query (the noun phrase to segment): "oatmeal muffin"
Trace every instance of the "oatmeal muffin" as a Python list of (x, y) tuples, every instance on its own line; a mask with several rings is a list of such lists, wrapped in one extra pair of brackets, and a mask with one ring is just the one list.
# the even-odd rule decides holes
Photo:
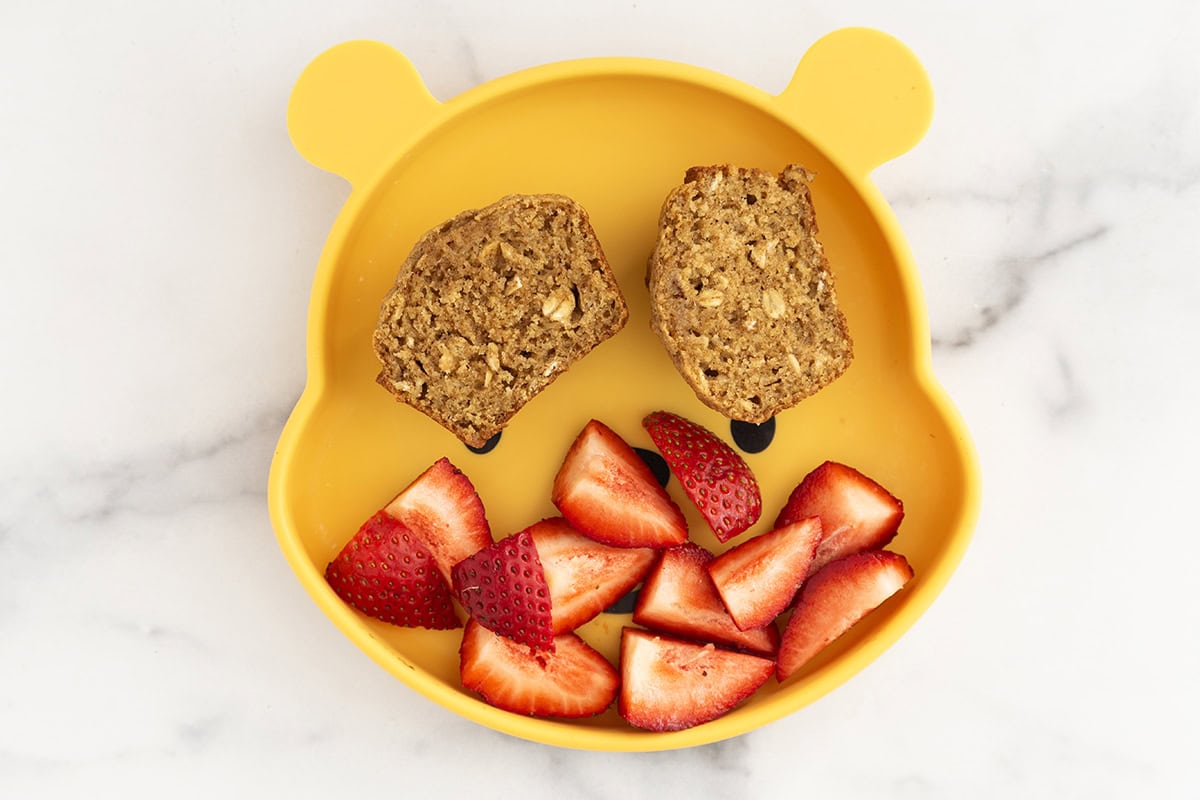
[(430, 416), (468, 445), (479, 448), (503, 428), (517, 411), (583, 356), (624, 327), (628, 315), (626, 304), (583, 207), (561, 195), (510, 195), (483, 209), (466, 211), (431, 230), (419, 240), (400, 269), (394, 286), (384, 300), (372, 342), (381, 366), (377, 381), (397, 398)]
[(759, 424), (827, 386), (848, 368), (854, 352), (845, 317), (838, 306), (833, 277), (822, 248), (808, 185), (813, 176), (797, 164), (786, 167), (778, 176), (758, 169), (719, 165), (688, 169), (684, 183), (670, 191), (661, 212), (658, 239), (648, 265), (647, 280), (651, 304), (651, 324), (681, 374), (703, 403), (732, 419)]

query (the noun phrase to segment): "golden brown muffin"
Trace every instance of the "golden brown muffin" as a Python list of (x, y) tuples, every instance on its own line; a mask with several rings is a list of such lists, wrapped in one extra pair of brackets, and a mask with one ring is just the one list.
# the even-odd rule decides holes
[(702, 402), (730, 418), (760, 424), (828, 385), (845, 371), (852, 359), (853, 347), (844, 315), (838, 307), (833, 278), (821, 244), (808, 184), (812, 177), (802, 166), (789, 165), (778, 176), (759, 169), (720, 165), (688, 169), (684, 183), (670, 192), (662, 207), (658, 240), (648, 265), (647, 283), (651, 301), (651, 324), (680, 372)]
[(400, 269), (395, 284), (383, 302), (373, 344), (382, 367), (377, 381), (397, 398), (425, 413), (470, 446), (480, 447), (503, 428), (519, 409), (592, 349), (619, 331), (627, 320), (627, 307), (584, 209), (568, 197), (556, 195), (510, 195), (485, 208), (465, 212), (431, 230), (419, 240)]

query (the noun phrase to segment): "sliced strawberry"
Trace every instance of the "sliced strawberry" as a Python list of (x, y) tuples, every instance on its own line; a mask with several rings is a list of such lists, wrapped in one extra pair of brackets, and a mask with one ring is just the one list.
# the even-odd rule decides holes
[(776, 527), (817, 515), (822, 519), (823, 540), (810, 568), (810, 575), (831, 561), (854, 553), (881, 548), (894, 537), (904, 515), (902, 503), (874, 480), (843, 464), (827, 461), (808, 474), (792, 492), (776, 523)]
[(554, 481), (552, 500), (562, 514), (576, 530), (602, 543), (618, 547), (647, 547), (660, 548), (682, 543), (688, 538), (685, 516), (657, 481), (649, 468), (627, 443), (603, 423), (593, 420), (586, 425), (570, 448)]
[(455, 613), (449, 589), (437, 570), (431, 552), (404, 524), (378, 512), (362, 525), (356, 534), (327, 567), (324, 578), (343, 601), (367, 615), (399, 626), (438, 629), (458, 628), (462, 626)]
[(480, 694), (491, 705), (515, 713), (543, 717), (579, 718), (599, 714), (611, 705), (617, 694), (618, 673), (609, 662), (573, 632), (554, 637), (554, 652), (539, 651), (495, 634), (473, 620), (468, 620), (460, 649), (460, 675), (464, 687)]
[(668, 412), (657, 411), (644, 418), (643, 425), (675, 475), (720, 542), (726, 542), (751, 527), (760, 518), (762, 507), (760, 491), (756, 480), (748, 465), (729, 445), (705, 428), (691, 421)]
[(492, 536), (483, 505), (470, 480), (445, 457), (433, 464), (385, 507), (385, 513), (405, 523), (413, 533), (420, 537), (432, 552), (442, 575), (449, 585), (453, 565), (492, 543)]
[(529, 532), (523, 531), (490, 545), (455, 565), (452, 571), (452, 586), (454, 593), (473, 619), (492, 631), (520, 643), (545, 650), (554, 649), (550, 597), (537, 549)]
[(716, 648), (712, 643), (700, 644), (627, 627), (622, 632), (620, 655), (620, 671), (621, 681), (618, 705), (620, 715), (633, 726), (653, 731), (672, 731), (685, 729), (716, 719), (731, 710), (761, 687), (774, 671), (774, 661), (763, 657)]
[(780, 639), (779, 631), (773, 620), (761, 628), (742, 632), (729, 614), (706, 567), (714, 558), (713, 554), (696, 544), (690, 542), (664, 550), (658, 563), (645, 579), (633, 615), (633, 621), (648, 628), (703, 642), (713, 642), (771, 658), (777, 651)]
[(805, 577), (822, 535), (821, 520), (813, 517), (756, 536), (717, 557), (708, 566), (708, 570), (725, 606), (739, 628), (749, 630), (763, 627), (789, 606)]
[(846, 557), (830, 563), (807, 580), (802, 587), (796, 607), (784, 631), (778, 657), (777, 677), (782, 682), (834, 640), (903, 587), (913, 576), (912, 568), (903, 556), (889, 551), (869, 551)]
[(575, 531), (565, 519), (556, 517), (540, 521), (526, 530), (533, 540), (542, 565), (551, 601), (552, 628), (555, 635), (573, 630), (598, 615), (637, 585), (653, 565), (657, 552), (650, 548), (623, 548), (604, 545)]

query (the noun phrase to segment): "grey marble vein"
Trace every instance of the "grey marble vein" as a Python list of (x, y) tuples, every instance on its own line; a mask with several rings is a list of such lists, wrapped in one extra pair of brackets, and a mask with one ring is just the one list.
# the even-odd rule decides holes
[(470, 88), (486, 82), (487, 78), (480, 65), (476, 48), (471, 37), (462, 36), (457, 39), (457, 48)]
[(219, 738), (227, 723), (226, 717), (221, 714), (213, 714), (187, 720), (178, 725), (176, 738), (182, 746), (191, 751), (202, 750), (209, 746)]
[(0, 540), (0, 548), (35, 545), (42, 540), (39, 531), (52, 530), (60, 534), (73, 535), (105, 526), (126, 515), (167, 517), (200, 506), (251, 500), (264, 500), (266, 475), (274, 445), (287, 413), (271, 409), (246, 418), (236, 428), (213, 432), (202, 441), (166, 443), (126, 458), (86, 463), (51, 464), (35, 475), (10, 474), (0, 482), (0, 530), (7, 532)]
[(1049, 386), (1044, 387), (1044, 400), (1050, 422), (1059, 422), (1074, 417), (1087, 406), (1087, 397), (1084, 389), (1068, 356), (1061, 350), (1055, 353), (1055, 378)]
[(1110, 225), (1101, 225), (1036, 252), (1009, 256), (1000, 260), (998, 272), (1002, 275), (999, 287), (993, 291), (986, 303), (976, 308), (974, 320), (948, 333), (933, 336), (932, 343), (935, 348), (950, 348), (955, 349), (969, 347), (982, 335), (999, 325), (1025, 300), (1030, 289), (1034, 270), (1053, 263), (1062, 256), (1084, 247), (1104, 237), (1110, 229)]

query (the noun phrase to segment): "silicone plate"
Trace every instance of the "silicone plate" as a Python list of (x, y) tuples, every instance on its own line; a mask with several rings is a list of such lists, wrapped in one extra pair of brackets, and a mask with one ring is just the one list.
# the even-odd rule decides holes
[[(805, 54), (787, 88), (778, 96), (692, 66), (642, 59), (593, 59), (542, 66), (490, 82), (442, 104), (431, 97), (408, 60), (387, 45), (362, 40), (337, 46), (315, 59), (299, 78), (291, 97), (287, 122), (295, 146), (309, 162), (349, 179), (354, 189), (334, 225), (316, 271), (308, 324), (308, 383), (283, 432), (270, 475), (269, 505), (280, 546), (301, 582), (324, 612), (364, 652), (414, 689), (464, 717), (515, 736), (566, 747), (602, 750), (659, 750), (707, 743), (735, 736), (795, 711), (845, 681), (900, 637), (941, 591), (966, 547), (977, 511), (980, 479), (968, 433), (932, 375), (927, 325), (918, 279), (896, 221), (868, 175), (876, 166), (908, 150), (921, 138), (932, 116), (932, 96), (924, 71), (906, 47), (877, 30), (845, 29), (822, 38)], [(344, 605), (324, 583), (323, 569), (363, 521), (439, 457), (446, 456), (469, 476), (483, 499), (496, 539), (556, 512), (549, 500), (552, 479), (571, 441), (590, 417), (601, 419), (635, 446), (652, 448), (639, 420), (655, 408), (680, 413), (730, 438), (729, 422), (698, 403), (649, 329), (644, 273), (663, 199), (689, 166), (722, 162), (777, 169), (799, 161), (817, 174), (812, 191), (823, 239), (857, 350), (852, 368), (829, 388), (777, 417), (775, 440), (764, 452), (745, 456), (761, 483), (765, 511), (759, 524), (732, 544), (768, 529), (792, 487), (823, 459), (841, 460), (876, 478), (905, 502), (906, 518), (892, 548), (908, 556), (917, 576), (907, 587), (782, 686), (773, 679), (743, 706), (717, 721), (680, 732), (654, 734), (631, 729), (612, 709), (597, 718), (570, 722), (532, 719), (491, 708), (461, 686), (458, 676), (459, 633), (401, 629), (365, 618)], [(488, 455), (473, 454), (434, 422), (395, 401), (373, 381), (378, 368), (369, 342), (381, 301), (416, 238), (443, 219), (514, 193), (566, 193), (587, 208), (631, 309), (628, 325), (523, 408)], [(616, 663), (619, 631), (629, 615), (604, 614), (580, 633)], [(674, 481), (669, 488), (688, 516), (694, 541), (723, 551)]]

